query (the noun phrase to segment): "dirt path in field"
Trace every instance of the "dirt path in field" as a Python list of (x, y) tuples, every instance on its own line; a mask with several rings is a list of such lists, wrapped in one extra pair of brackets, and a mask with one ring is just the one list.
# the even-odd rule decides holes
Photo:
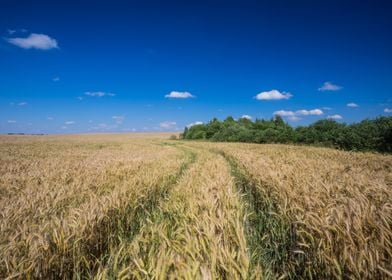
[[(257, 189), (256, 183), (251, 180), (249, 174), (247, 174), (245, 170), (241, 169), (237, 161), (232, 157), (221, 150), (212, 150), (215, 154), (223, 156), (230, 167), (231, 174), (242, 203), (247, 214), (244, 220), (244, 225), (248, 249), (248, 253), (250, 257), (250, 275), (256, 276), (260, 275), (258, 273), (262, 271), (263, 278), (279, 278), (271, 272), (271, 270), (267, 264), (268, 260), (265, 258), (269, 258), (266, 253), (262, 244), (266, 242), (263, 230), (267, 219), (274, 220), (265, 214), (273, 209), (269, 209), (269, 205), (263, 205), (266, 200)], [(249, 277), (252, 278), (259, 278), (257, 277)]]
[(222, 150), (216, 147), (212, 148), (207, 146), (197, 145), (196, 147), (201, 150), (212, 154), (216, 157), (222, 157), (231, 176), (238, 201), (241, 206), (243, 213), (242, 225), (244, 232), (249, 263), (247, 279), (274, 278), (273, 272), (269, 269), (265, 258), (267, 257), (261, 245), (266, 240), (263, 240), (264, 235), (262, 231), (264, 226), (266, 217), (265, 212), (267, 212), (271, 209), (266, 209), (262, 204), (265, 199), (257, 189), (256, 183), (252, 181), (246, 171), (241, 168), (235, 158), (226, 153)]
[(242, 202), (236, 189), (235, 182), (230, 170), (230, 166), (223, 156), (202, 148), (179, 144), (177, 148), (190, 150), (197, 155), (193, 164), (183, 174), (176, 185), (171, 188), (167, 196), (148, 217), (136, 237), (110, 253), (115, 256), (108, 263), (106, 267), (101, 268), (99, 275), (116, 278), (126, 276), (133, 278), (158, 278), (162, 276), (191, 279), (242, 279), (249, 278), (249, 269), (250, 259), (244, 227), (245, 212)]

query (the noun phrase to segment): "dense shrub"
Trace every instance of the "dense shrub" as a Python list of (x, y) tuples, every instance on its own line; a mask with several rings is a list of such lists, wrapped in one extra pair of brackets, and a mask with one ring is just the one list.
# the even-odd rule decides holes
[(213, 141), (236, 142), (265, 143), (298, 143), (332, 147), (346, 150), (365, 151), (375, 151), (392, 153), (392, 117), (379, 117), (373, 120), (368, 119), (354, 124), (349, 125), (331, 120), (320, 120), (307, 126), (301, 126), (294, 128), (285, 122), (279, 115), (269, 120), (257, 119), (254, 122), (245, 118), (235, 120), (230, 116), (222, 122), (215, 118), (206, 124), (195, 125), (189, 128), (185, 128), (182, 139), (208, 139)]

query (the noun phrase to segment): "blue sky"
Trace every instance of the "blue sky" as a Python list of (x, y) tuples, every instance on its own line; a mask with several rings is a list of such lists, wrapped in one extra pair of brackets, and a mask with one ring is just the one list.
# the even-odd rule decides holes
[(0, 132), (56, 133), (152, 131), (172, 131), (198, 121), (205, 122), (214, 117), (222, 119), (229, 115), (237, 118), (246, 115), (256, 118), (270, 118), (275, 114), (281, 115), (292, 125), (304, 125), (322, 118), (330, 118), (349, 123), (384, 115), (392, 116), (392, 1), (162, 1), (32, 1), (4, 0), (0, 6)]

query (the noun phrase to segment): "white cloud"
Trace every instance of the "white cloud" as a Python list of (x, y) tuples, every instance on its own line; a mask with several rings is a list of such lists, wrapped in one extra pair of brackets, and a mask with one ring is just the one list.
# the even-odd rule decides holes
[(124, 116), (112, 116), (112, 120), (113, 118), (117, 124), (122, 124), (125, 118)]
[(7, 30), (8, 34), (9, 34), (11, 35), (16, 33), (19, 32), (23, 33), (28, 31), (25, 29), (9, 29)]
[(324, 82), (324, 84), (319, 88), (317, 89), (320, 91), (338, 91), (342, 89), (344, 87), (331, 83), (333, 82), (326, 81), (328, 82)]
[(105, 123), (100, 123), (99, 122), (98, 127), (104, 129), (109, 129), (110, 127), (110, 125), (108, 125)]
[(52, 117), (47, 117), (47, 120), (51, 121), (55, 119)]
[(73, 121), (66, 121), (65, 124), (67, 125), (71, 125), (76, 123)]
[(97, 97), (110, 96), (115, 96), (115, 94), (108, 92), (99, 91), (91, 92), (87, 91), (89, 92), (85, 92), (85, 95), (93, 97)]
[(332, 108), (330, 107), (322, 107), (323, 110), (332, 110)]
[(279, 115), (283, 117), (288, 117), (295, 116), (295, 112), (291, 111), (281, 110), (277, 111), (276, 111), (272, 114), (277, 115)]
[(80, 96), (76, 98), (79, 100), (82, 101), (83, 99), (84, 98)]
[(196, 122), (191, 123), (186, 126), (187, 127), (189, 128), (195, 125), (200, 125), (204, 123), (200, 121), (196, 121)]
[(33, 48), (36, 49), (47, 50), (55, 48), (59, 48), (56, 40), (44, 34), (39, 34), (33, 33), (28, 36), (29, 37), (23, 38), (6, 38), (6, 41), (12, 44), (25, 49), (29, 49)]
[(386, 113), (392, 113), (392, 108), (385, 108), (384, 111)]
[(292, 121), (297, 121), (301, 120), (301, 118), (297, 116), (293, 115), (295, 116), (289, 116), (288, 119)]
[(300, 110), (296, 111), (296, 115), (308, 116), (309, 115), (322, 115), (323, 113), (323, 111), (319, 109), (315, 109), (311, 110)]
[(7, 123), (16, 123), (18, 121), (14, 120), (8, 120)]
[(176, 124), (177, 126), (176, 122), (170, 121), (164, 121), (166, 122), (161, 122), (160, 125), (161, 128), (166, 129), (176, 129)]
[(333, 115), (331, 115), (326, 118), (330, 119), (337, 120), (343, 119), (343, 117), (341, 115), (337, 114)]
[(61, 79), (58, 77), (54, 77), (52, 80), (55, 82), (59, 81)]
[(352, 103), (348, 103), (347, 106), (348, 107), (352, 108), (356, 108), (360, 106), (359, 105), (355, 103), (351, 102)]
[[(96, 125), (98, 126), (90, 127), (89, 130), (92, 131), (108, 131), (118, 129), (118, 124), (110, 124), (104, 123), (100, 123)], [(90, 120), (89, 123), (91, 123)]]
[(289, 120), (294, 121), (298, 121), (302, 119), (298, 116), (297, 112), (292, 111), (280, 110), (278, 111), (276, 111), (272, 114), (277, 115), (278, 115), (282, 117), (287, 117)]
[(165, 95), (165, 98), (179, 98), (183, 99), (190, 98), (194, 98), (195, 96), (190, 93), (185, 91), (186, 92), (171, 91), (169, 94)]
[(18, 106), (25, 106), (29, 103), (25, 102), (22, 102), (18, 103)]
[(290, 99), (292, 96), (292, 94), (287, 92), (281, 92), (275, 89), (273, 89), (269, 91), (265, 91), (258, 94), (254, 97), (258, 100), (275, 100)]
[(252, 116), (248, 115), (244, 114), (246, 115), (242, 115), (241, 118), (244, 118), (250, 120), (252, 119)]
[(301, 109), (303, 110), (292, 111), (280, 110), (273, 113), (274, 115), (278, 115), (283, 117), (287, 117), (289, 120), (293, 121), (297, 121), (301, 119), (300, 116), (301, 116), (321, 115), (325, 113), (320, 109), (315, 109), (309, 110)]

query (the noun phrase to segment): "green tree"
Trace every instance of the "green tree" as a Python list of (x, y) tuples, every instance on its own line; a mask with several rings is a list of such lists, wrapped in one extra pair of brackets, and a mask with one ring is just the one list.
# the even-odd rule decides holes
[(365, 120), (355, 124), (349, 125), (339, 123), (333, 120), (320, 120), (307, 126), (300, 126), (294, 129), (288, 124), (280, 116), (276, 116), (270, 120), (256, 119), (255, 122), (245, 118), (240, 118), (237, 122), (233, 117), (229, 116), (222, 122), (215, 118), (206, 124), (195, 125), (189, 128), (187, 126), (181, 136), (184, 139), (209, 139), (214, 141), (267, 143), (300, 143), (327, 146), (348, 150), (373, 150), (392, 153), (392, 117), (380, 117), (373, 120)]

